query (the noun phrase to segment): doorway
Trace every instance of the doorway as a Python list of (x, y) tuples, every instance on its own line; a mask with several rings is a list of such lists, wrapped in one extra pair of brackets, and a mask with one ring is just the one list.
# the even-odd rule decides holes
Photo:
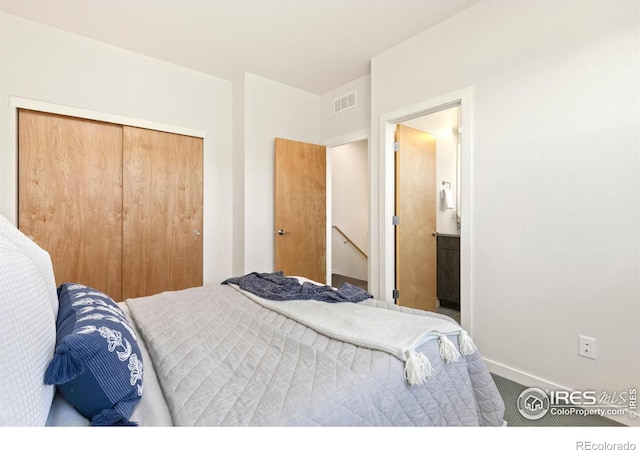
[(460, 217), (457, 210), (459, 141), (460, 115), (460, 105), (451, 106), (400, 122), (396, 126), (395, 177), (395, 200), (397, 223), (395, 227), (395, 243), (396, 287), (394, 293), (396, 304), (446, 314), (459, 321), (459, 241)]
[(331, 284), (335, 287), (339, 287), (346, 281), (368, 291), (368, 284), (369, 203), (369, 184), (368, 139), (361, 139), (329, 148), (330, 164), (330, 181), (329, 186), (331, 202), (330, 212), (331, 222), (330, 236), (331, 274)]
[[(382, 186), (379, 205), (380, 211), (379, 233), (381, 240), (380, 254), (377, 258), (379, 267), (379, 276), (371, 281), (378, 284), (381, 296), (392, 302), (395, 286), (395, 227), (393, 220), (395, 209), (395, 165), (394, 138), (397, 125), (454, 107), (459, 107), (458, 147), (456, 151), (457, 165), (455, 189), (456, 231), (459, 235), (458, 244), (460, 281), (459, 286), (460, 310), (459, 323), (472, 333), (472, 289), (470, 271), (472, 260), (471, 243), (472, 217), (471, 167), (472, 145), (472, 87), (445, 94), (380, 116), (380, 143), (383, 150), (380, 170)], [(441, 192), (443, 180), (438, 177), (436, 181)]]

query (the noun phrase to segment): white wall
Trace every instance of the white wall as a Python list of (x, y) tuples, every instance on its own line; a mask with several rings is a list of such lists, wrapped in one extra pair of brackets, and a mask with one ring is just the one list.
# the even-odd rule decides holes
[(204, 134), (204, 222), (203, 237), (205, 282), (219, 282), (231, 275), (231, 249), (232, 227), (231, 215), (220, 211), (230, 212), (232, 203), (231, 192), (232, 83), (169, 64), (5, 14), (0, 13), (0, 162), (0, 213), (17, 224), (17, 164), (15, 107), (11, 103), (13, 98), (22, 98), (48, 104), (55, 108), (73, 108), (110, 117), (120, 117), (200, 131)]
[[(369, 192), (368, 141), (363, 140), (331, 148), (331, 208), (332, 224), (338, 227), (366, 254), (368, 253), (369, 229)], [(346, 239), (336, 230), (332, 229), (332, 250), (331, 254), (332, 266), (332, 272), (362, 280), (368, 280), (368, 259), (359, 252), (350, 244), (345, 244)]]
[(244, 177), (244, 226), (237, 224), (236, 229), (244, 229), (244, 272), (269, 272), (274, 270), (274, 139), (277, 137), (316, 144), (320, 143), (320, 97), (246, 72), (244, 79), (244, 147), (236, 150), (244, 153), (243, 179)]
[(245, 74), (243, 73), (234, 79), (233, 88), (233, 166), (232, 170), (233, 176), (233, 230), (234, 228), (232, 251), (233, 257), (232, 270), (235, 277), (245, 273), (245, 234), (244, 230), (245, 218), (245, 123), (244, 119), (245, 111)]
[[(368, 135), (370, 124), (370, 96), (371, 87), (369, 74), (337, 88), (321, 96), (321, 113), (320, 120), (322, 143), (340, 141), (340, 145), (347, 142), (343, 139), (352, 140), (349, 138), (355, 134), (359, 138)], [(334, 99), (339, 98), (352, 92), (356, 92), (356, 106), (338, 113), (334, 113)]]
[[(637, 385), (640, 368), (640, 276), (640, 99), (639, 3), (622, 0), (531, 0), (527, 1), (491, 0), (483, 2), (372, 59), (372, 150), (372, 187), (383, 183), (379, 118), (385, 114), (468, 87), (473, 91), (473, 117), (470, 209), (463, 211), (463, 227), (470, 216), (471, 300), (465, 313), (480, 351), (496, 372), (524, 382), (580, 389), (624, 390)], [(372, 241), (379, 242), (384, 189), (374, 190)], [(597, 361), (578, 356), (578, 333), (597, 338)], [(386, 255), (381, 246), (372, 263), (383, 268)]]

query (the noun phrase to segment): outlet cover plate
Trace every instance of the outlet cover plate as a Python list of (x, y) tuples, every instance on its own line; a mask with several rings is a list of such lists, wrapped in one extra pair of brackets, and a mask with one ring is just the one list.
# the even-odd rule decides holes
[(592, 359), (596, 359), (596, 339), (588, 336), (579, 335), (579, 355), (588, 358)]

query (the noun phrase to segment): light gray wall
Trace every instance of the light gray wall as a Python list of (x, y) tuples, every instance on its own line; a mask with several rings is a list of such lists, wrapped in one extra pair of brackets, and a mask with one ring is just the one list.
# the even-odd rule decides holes
[[(372, 165), (373, 187), (381, 182), (380, 115), (463, 89), (472, 89), (473, 120), (470, 203), (463, 213), (463, 232), (466, 217), (470, 218), (471, 297), (466, 316), (481, 351), (494, 370), (524, 382), (582, 389), (604, 386), (613, 391), (636, 385), (640, 366), (638, 319), (640, 315), (640, 155), (640, 101), (639, 3), (628, 1), (487, 0), (372, 59)], [(598, 360), (578, 356), (578, 334), (597, 338)], [(374, 190), (374, 240), (380, 230), (383, 190)], [(381, 265), (390, 255), (374, 253), (373, 265)]]

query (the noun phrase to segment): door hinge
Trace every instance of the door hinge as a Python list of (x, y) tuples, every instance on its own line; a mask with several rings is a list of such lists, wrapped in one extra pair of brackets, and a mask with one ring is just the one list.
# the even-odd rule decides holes
[(394, 216), (396, 215), (392, 216), (392, 225), (395, 226), (399, 225), (399, 216)]
[(392, 292), (392, 296), (394, 300), (396, 300), (400, 298), (399, 290), (395, 289)]
[(395, 152), (399, 151), (400, 147), (400, 144), (398, 142), (394, 142), (393, 144), (393, 148), (394, 152)]

